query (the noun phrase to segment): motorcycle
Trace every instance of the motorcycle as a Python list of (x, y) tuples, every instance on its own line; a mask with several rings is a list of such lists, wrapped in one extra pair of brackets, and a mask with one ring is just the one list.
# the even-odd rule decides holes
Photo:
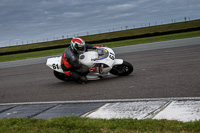
[[(119, 76), (126, 76), (132, 73), (134, 69), (132, 64), (122, 59), (117, 59), (116, 60), (114, 51), (110, 48), (106, 47), (100, 47), (95, 50), (85, 52), (79, 56), (79, 62), (89, 67), (89, 68), (96, 67), (100, 67), (99, 72), (89, 72), (86, 76), (88, 80), (97, 80), (105, 77), (110, 75), (111, 74)], [(53, 69), (54, 76), (59, 79), (65, 81), (67, 81), (72, 80), (67, 76), (65, 75), (61, 67), (61, 62), (62, 56), (57, 57), (49, 58), (48, 57), (46, 64), (48, 66), (52, 69)]]

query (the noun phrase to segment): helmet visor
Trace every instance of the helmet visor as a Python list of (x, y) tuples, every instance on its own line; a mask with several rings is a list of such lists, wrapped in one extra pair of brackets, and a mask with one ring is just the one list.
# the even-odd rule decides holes
[(84, 51), (84, 46), (80, 46), (82, 47), (77, 47), (77, 50)]
[(82, 53), (85, 52), (85, 45), (83, 46), (77, 46), (76, 49), (78, 53)]

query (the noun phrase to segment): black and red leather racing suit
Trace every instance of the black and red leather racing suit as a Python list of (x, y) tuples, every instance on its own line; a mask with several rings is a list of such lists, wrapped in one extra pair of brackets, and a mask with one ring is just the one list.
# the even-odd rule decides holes
[[(89, 67), (87, 67), (87, 66), (80, 63), (79, 60), (79, 54), (70, 47), (72, 46), (69, 46), (64, 52), (62, 56), (61, 66), (63, 71), (65, 74), (66, 75), (72, 78), (73, 79), (77, 80), (79, 82), (87, 82), (86, 76), (89, 72)], [(88, 44), (86, 44), (86, 49), (94, 49), (94, 47), (92, 45)]]

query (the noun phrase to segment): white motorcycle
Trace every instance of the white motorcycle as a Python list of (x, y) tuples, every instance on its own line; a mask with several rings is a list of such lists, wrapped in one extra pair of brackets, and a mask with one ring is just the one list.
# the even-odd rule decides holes
[[(132, 65), (128, 62), (121, 59), (115, 59), (115, 55), (114, 51), (110, 48), (106, 47), (103, 47), (99, 48), (95, 49), (97, 50), (89, 51), (85, 52), (79, 56), (79, 61), (90, 68), (95, 67), (101, 67), (100, 71), (98, 72), (89, 72), (87, 76), (86, 76), (88, 80), (97, 80), (105, 77), (111, 74), (120, 76), (124, 76), (128, 75), (132, 73), (134, 69)], [(70, 79), (69, 77), (65, 75), (61, 67), (61, 62), (62, 56), (58, 57), (48, 58), (46, 64), (48, 66), (55, 71), (54, 72), (55, 77), (61, 80), (65, 81), (69, 81)]]

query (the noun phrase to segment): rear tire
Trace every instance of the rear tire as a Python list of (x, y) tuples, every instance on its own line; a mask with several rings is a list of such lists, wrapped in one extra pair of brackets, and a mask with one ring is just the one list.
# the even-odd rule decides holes
[(126, 61), (122, 61), (124, 62), (120, 65), (117, 65), (113, 66), (113, 67), (110, 72), (111, 74), (121, 76), (126, 76), (132, 73), (134, 69), (133, 66), (133, 65)]
[(55, 77), (60, 80), (64, 81), (68, 82), (66, 81), (72, 80), (70, 78), (63, 73), (58, 72), (54, 70), (53, 72)]

